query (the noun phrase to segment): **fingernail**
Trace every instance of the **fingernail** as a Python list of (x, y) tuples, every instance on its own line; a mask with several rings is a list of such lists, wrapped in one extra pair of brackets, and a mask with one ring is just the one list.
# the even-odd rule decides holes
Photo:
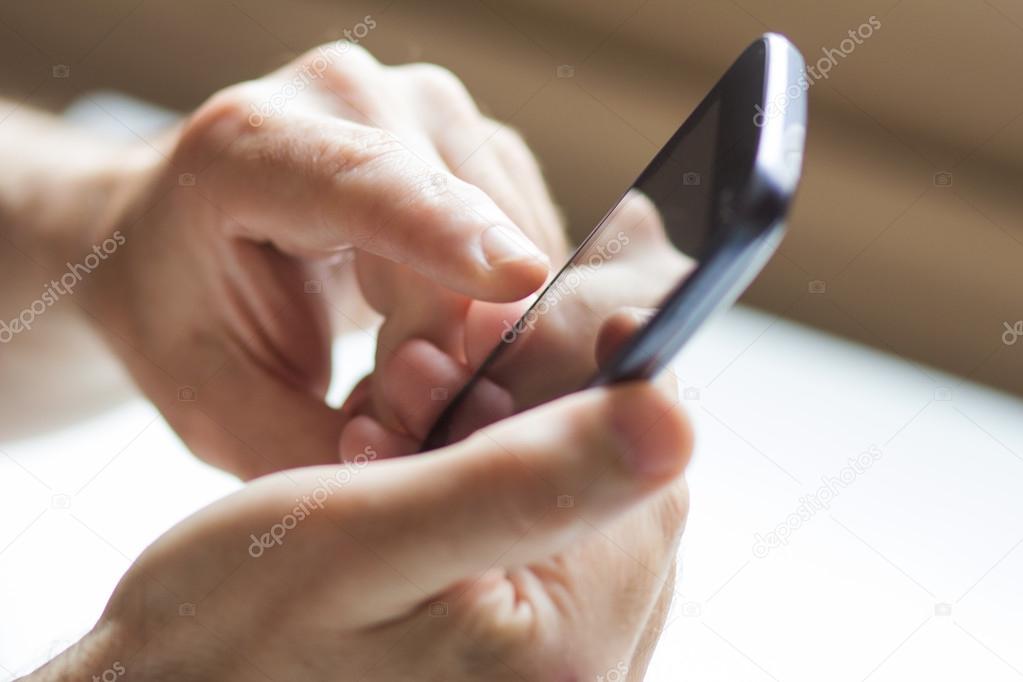
[(547, 256), (524, 236), (500, 225), (496, 225), (489, 228), (482, 234), (481, 243), (484, 256), (489, 265), (494, 269), (507, 263), (528, 260), (536, 260), (544, 263), (548, 262)]
[(650, 478), (660, 478), (677, 473), (682, 465), (679, 439), (672, 426), (672, 420), (659, 411), (663, 406), (655, 409), (650, 400), (639, 400), (616, 404), (609, 423), (618, 438), (621, 459), (627, 470), (634, 475)]

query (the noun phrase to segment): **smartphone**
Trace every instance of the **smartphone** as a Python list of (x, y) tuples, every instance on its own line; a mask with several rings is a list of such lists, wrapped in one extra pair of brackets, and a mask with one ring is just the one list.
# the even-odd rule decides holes
[[(423, 443), (426, 451), (458, 440), (500, 416), (506, 416), (588, 387), (652, 378), (677, 355), (683, 346), (713, 313), (733, 303), (768, 261), (783, 237), (784, 221), (800, 178), (806, 131), (807, 85), (801, 54), (785, 37), (767, 33), (746, 49), (668, 141), (547, 286), (514, 323), (504, 319), (498, 343), (445, 408)], [(480, 406), (494, 400), (499, 392), (500, 414)]]

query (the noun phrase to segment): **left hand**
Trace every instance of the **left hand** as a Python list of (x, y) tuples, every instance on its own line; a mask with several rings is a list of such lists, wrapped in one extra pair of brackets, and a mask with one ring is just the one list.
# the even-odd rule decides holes
[[(64, 239), (50, 257), (55, 272), (101, 248), (104, 259), (84, 277), (77, 299), (127, 367), (135, 381), (192, 450), (203, 459), (246, 478), (286, 468), (337, 461), (339, 436), (348, 417), (323, 402), (331, 372), (331, 342), (342, 318), (356, 318), (357, 291), (336, 289), (339, 255), (352, 250), (362, 295), (385, 317), (376, 361), (384, 368), (401, 340), (416, 334), (445, 347), (459, 337), (462, 318), (471, 300), (511, 301), (527, 296), (544, 282), (549, 260), (537, 244), (558, 256), (562, 244), (557, 217), (531, 155), (514, 134), (482, 117), (456, 78), (436, 66), (384, 67), (359, 46), (336, 55), (337, 44), (312, 52), (271, 75), (220, 91), (159, 143), (113, 150), (84, 184), (91, 195), (109, 197), (105, 211), (83, 229), (72, 224), (79, 201), (69, 200)], [(260, 113), (298, 82), (305, 83), (281, 109)]]

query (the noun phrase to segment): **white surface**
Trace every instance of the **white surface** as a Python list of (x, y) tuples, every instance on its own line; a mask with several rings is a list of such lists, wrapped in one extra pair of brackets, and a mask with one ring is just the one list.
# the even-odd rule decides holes
[[(690, 475), (692, 510), (681, 552), (683, 570), (671, 616), (648, 680), (682, 680), (1018, 680), (1023, 678), (1023, 546), (1023, 404), (1013, 398), (739, 307), (712, 323), (685, 353), (676, 370), (690, 390), (686, 401), (697, 425), (698, 447)], [(188, 455), (151, 406), (139, 402), (49, 438), (0, 446), (0, 677), (23, 674), (80, 636), (94, 621), (121, 574), (144, 546), (181, 518), (237, 487), (236, 481), (200, 464)], [(800, 497), (820, 489), (822, 477), (838, 477), (847, 459), (876, 447), (877, 460), (839, 491), (828, 510), (819, 511), (792, 533), (789, 543), (758, 559), (753, 552), (755, 533), (766, 534), (798, 507)], [(356, 377), (364, 368), (351, 365), (354, 354), (368, 359), (370, 341), (364, 336), (347, 340), (346, 373)]]
[[(701, 392), (691, 406), (700, 442), (689, 477), (693, 506), (682, 550), (683, 576), (672, 616), (649, 680), (1018, 680), (1023, 678), (1023, 546), (1023, 403), (1014, 398), (769, 317), (737, 309), (706, 332), (682, 358), (679, 374)], [(877, 460), (838, 492), (831, 504), (793, 531), (789, 543), (758, 559), (753, 552), (754, 536), (780, 524), (799, 507), (801, 497), (819, 490), (825, 477), (838, 477), (847, 460), (876, 447)]]

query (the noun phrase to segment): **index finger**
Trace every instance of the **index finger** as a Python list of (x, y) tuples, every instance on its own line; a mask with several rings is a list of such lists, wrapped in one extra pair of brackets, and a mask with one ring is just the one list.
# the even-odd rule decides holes
[(408, 266), (443, 285), (471, 297), (496, 301), (515, 300), (533, 291), (545, 281), (549, 266), (548, 258), (483, 191), (423, 159), (390, 132), (315, 112), (304, 112), (285, 118), (267, 118), (255, 126), (242, 105), (228, 94), (208, 105), (188, 127), (177, 162), (207, 168), (199, 175), (197, 186), (225, 215), (225, 227), (238, 236), (267, 241), (291, 255), (326, 255), (352, 246)]

